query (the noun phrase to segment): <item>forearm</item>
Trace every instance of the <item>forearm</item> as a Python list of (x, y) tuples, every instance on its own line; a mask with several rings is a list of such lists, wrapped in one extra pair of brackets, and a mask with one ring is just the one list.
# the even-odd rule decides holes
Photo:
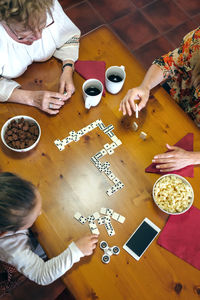
[(65, 66), (63, 70), (63, 73), (65, 73), (65, 75), (68, 79), (72, 79), (73, 75), (74, 67), (74, 61), (70, 60), (64, 60), (63, 62), (63, 66), (66, 64), (72, 64), (72, 68), (71, 66)]
[(196, 165), (200, 164), (200, 152), (190, 152), (191, 164)]
[(0, 77), (0, 102), (7, 102), (11, 95), (15, 88), (16, 89), (20, 87), (20, 84), (13, 80), (5, 78), (1, 76)]
[(20, 89), (19, 88), (15, 88), (12, 93), (8, 100), (6, 101), (8, 102), (12, 102), (17, 103), (24, 104), (28, 105), (33, 106), (33, 104), (32, 91)]
[(151, 65), (151, 66), (148, 70), (141, 85), (141, 87), (145, 88), (150, 90), (156, 86), (164, 80), (164, 76), (163, 72), (160, 67), (159, 67), (156, 65)]

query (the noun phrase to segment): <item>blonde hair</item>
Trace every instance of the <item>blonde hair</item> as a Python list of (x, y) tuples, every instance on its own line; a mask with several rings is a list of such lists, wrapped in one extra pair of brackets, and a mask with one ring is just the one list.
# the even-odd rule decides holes
[(192, 72), (192, 83), (195, 88), (197, 88), (200, 84), (200, 57), (199, 55), (199, 60), (195, 66)]
[(19, 22), (24, 24), (25, 26), (29, 24), (30, 20), (39, 20), (41, 16), (45, 14), (48, 9), (53, 5), (53, 0), (0, 0), (0, 22), (3, 21), (10, 24), (11, 23)]

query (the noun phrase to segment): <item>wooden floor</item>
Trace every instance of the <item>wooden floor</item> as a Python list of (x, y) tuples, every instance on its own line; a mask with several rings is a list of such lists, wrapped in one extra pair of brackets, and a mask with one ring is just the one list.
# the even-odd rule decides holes
[[(157, 0), (89, 0), (59, 0), (66, 13), (81, 30), (82, 35), (94, 29), (103, 24), (107, 24), (112, 31), (123, 41), (145, 68), (148, 68), (151, 63), (154, 59), (171, 50), (178, 46), (182, 38), (185, 34), (199, 26), (200, 20), (200, 9), (199, 0)], [(0, 299), (3, 300), (57, 300), (72, 300), (74, 299), (66, 289), (61, 280), (59, 280), (48, 286), (43, 287), (26, 280), (22, 285), (18, 287), (10, 294)]]

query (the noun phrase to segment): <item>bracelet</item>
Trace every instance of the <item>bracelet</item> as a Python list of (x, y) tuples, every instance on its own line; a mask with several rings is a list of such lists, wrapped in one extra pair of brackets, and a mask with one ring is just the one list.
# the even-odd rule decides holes
[(62, 70), (63, 71), (66, 66), (70, 66), (74, 72), (74, 65), (71, 63), (67, 63), (63, 65)]

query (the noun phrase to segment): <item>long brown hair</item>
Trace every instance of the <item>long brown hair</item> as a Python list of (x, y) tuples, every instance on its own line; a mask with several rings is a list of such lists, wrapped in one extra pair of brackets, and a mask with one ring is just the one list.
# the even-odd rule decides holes
[(31, 182), (27, 181), (12, 173), (5, 172), (0, 174), (0, 233), (8, 231), (16, 231), (24, 226), (25, 218), (34, 207), (36, 203), (36, 197), (35, 193), (36, 189), (34, 185)]

